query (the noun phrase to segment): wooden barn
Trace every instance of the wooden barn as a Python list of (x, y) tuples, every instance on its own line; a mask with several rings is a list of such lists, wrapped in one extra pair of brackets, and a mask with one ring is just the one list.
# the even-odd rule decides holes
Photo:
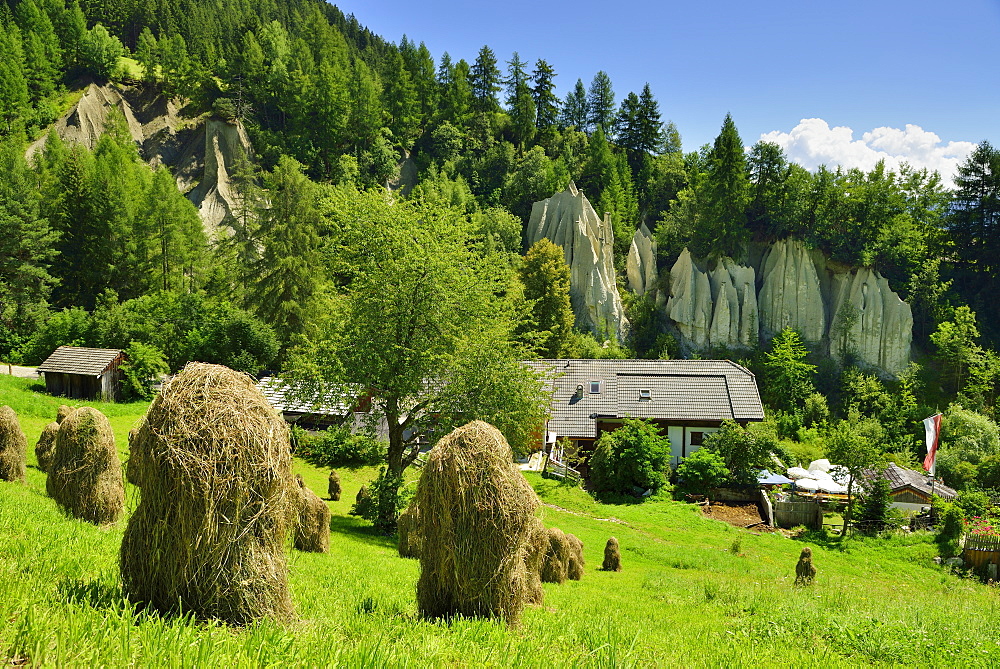
[(869, 470), (864, 473), (864, 477), (870, 481), (882, 478), (889, 481), (892, 506), (909, 511), (918, 511), (922, 508), (930, 505), (932, 496), (936, 495), (948, 500), (954, 499), (957, 494), (955, 490), (939, 482), (931, 483), (926, 473), (903, 468), (891, 462), (884, 470), (877, 472)]
[(124, 351), (117, 349), (103, 349), (79, 347), (60, 346), (38, 368), (38, 372), (44, 374), (47, 393), (77, 399), (100, 399), (116, 401), (121, 397), (121, 386), (122, 372), (120, 367), (125, 358)]

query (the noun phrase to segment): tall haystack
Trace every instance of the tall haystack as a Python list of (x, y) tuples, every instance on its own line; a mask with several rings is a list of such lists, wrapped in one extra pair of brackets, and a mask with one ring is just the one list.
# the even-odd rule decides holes
[(60, 425), (68, 415), (74, 411), (74, 408), (70, 407), (66, 405), (60, 405), (57, 410), (56, 421)]
[(339, 476), (335, 470), (331, 470), (328, 479), (328, 498), (332, 501), (340, 501), (342, 490)]
[(331, 512), (326, 503), (303, 483), (301, 476), (297, 476), (297, 481), (300, 492), (297, 523), (295, 527), (294, 546), (297, 550), (308, 552), (327, 553), (329, 548)]
[(293, 480), (287, 426), (248, 376), (217, 365), (190, 363), (161, 390), (142, 420), (132, 441), (126, 475), (139, 489), (139, 504), (128, 525), (121, 546), (120, 565), (124, 589), (130, 600), (164, 611), (182, 611), (235, 624), (246, 624), (266, 616), (284, 619), (291, 617), (293, 610), (288, 588), (286, 543), (297, 513), (298, 494)]
[(46, 425), (41, 434), (35, 446), (35, 454), (39, 469), (44, 472), (49, 472), (51, 468), (55, 455), (56, 440), (59, 428), (59, 423), (54, 421)]
[(26, 437), (20, 426), (15, 411), (10, 407), (5, 405), (0, 408), (0, 480), (9, 481), (21, 481), (25, 480), (26, 462)]
[(59, 426), (53, 460), (46, 480), (46, 490), (55, 501), (75, 517), (97, 524), (116, 523), (124, 508), (124, 486), (121, 463), (116, 449), (112, 427), (107, 417), (99, 411), (90, 407), (81, 407), (69, 414)]
[(482, 421), (474, 421), (445, 436), (432, 450), (420, 477), (415, 500), (422, 518), (434, 520), (421, 523), (422, 544), (420, 551), (421, 573), (417, 587), (418, 608), (424, 617), (433, 618), (458, 615), (499, 617), (511, 624), (516, 624), (528, 598), (528, 578), (525, 562), (528, 540), (534, 526), (534, 514), (539, 502), (512, 460), (512, 452), (503, 435), (494, 427)]
[(566, 534), (558, 528), (548, 528), (547, 533), (548, 543), (541, 571), (541, 578), (542, 582), (561, 584), (567, 580), (571, 546)]
[(419, 558), (421, 540), (419, 522), (419, 510), (415, 502), (411, 502), (405, 510), (397, 519), (398, 545), (398, 553), (400, 557), (409, 558)]
[(569, 558), (567, 564), (567, 577), (571, 580), (581, 580), (584, 572), (585, 561), (583, 555), (583, 544), (581, 540), (574, 535), (567, 533), (566, 536), (570, 546)]
[(544, 590), (542, 584), (541, 575), (549, 542), (547, 530), (540, 519), (535, 518), (528, 541), (528, 545), (525, 554), (525, 564), (528, 576), (528, 603), (538, 605), (542, 604), (544, 599)]
[(619, 572), (622, 570), (621, 563), (621, 559), (618, 540), (612, 536), (607, 542), (604, 552), (604, 558), (602, 566), (602, 571), (610, 571)]

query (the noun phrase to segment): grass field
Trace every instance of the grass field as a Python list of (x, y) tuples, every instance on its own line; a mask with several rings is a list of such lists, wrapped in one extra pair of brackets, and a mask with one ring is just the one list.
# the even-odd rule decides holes
[[(585, 542), (586, 572), (583, 581), (547, 586), (544, 606), (526, 609), (521, 626), (513, 630), (493, 621), (426, 622), (416, 616), (415, 587), (420, 564), (397, 557), (393, 541), (376, 535), (347, 512), (358, 487), (375, 476), (372, 469), (342, 470), (343, 496), (333, 509), (330, 554), (290, 553), (290, 579), (299, 620), (287, 627), (268, 621), (243, 629), (135, 611), (121, 596), (116, 557), (125, 525), (101, 528), (66, 518), (44, 492), (44, 474), (30, 466), (26, 484), (0, 483), (0, 664), (43, 666), (438, 666), (660, 666), (667, 667), (856, 665), (994, 666), (1000, 663), (1000, 591), (945, 572), (931, 561), (937, 550), (931, 536), (922, 534), (841, 542), (818, 535), (809, 543), (771, 534), (757, 535), (699, 516), (694, 506), (664, 500), (632, 505), (600, 505), (582, 491), (528, 474), (544, 503), (544, 522), (576, 534)], [(61, 401), (31, 392), (27, 381), (0, 376), (0, 400), (17, 410), (29, 439), (29, 464), (34, 464), (33, 444)], [(95, 405), (110, 415), (123, 454), (128, 429), (141, 415), (146, 405)], [(802, 545), (812, 545), (819, 581), (807, 589), (793, 586), (794, 565)], [(604, 543), (612, 535), (622, 543), (623, 573), (599, 572)], [(311, 488), (325, 495), (326, 472), (296, 460), (295, 467)], [(126, 504), (133, 509), (137, 501), (132, 490)]]

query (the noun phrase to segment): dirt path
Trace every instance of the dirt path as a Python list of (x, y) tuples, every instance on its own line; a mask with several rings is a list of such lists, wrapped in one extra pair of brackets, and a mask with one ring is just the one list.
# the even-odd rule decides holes
[(8, 363), (0, 363), (0, 374), (8, 374), (18, 377), (36, 379), (40, 377), (35, 367), (28, 367), (6, 364)]

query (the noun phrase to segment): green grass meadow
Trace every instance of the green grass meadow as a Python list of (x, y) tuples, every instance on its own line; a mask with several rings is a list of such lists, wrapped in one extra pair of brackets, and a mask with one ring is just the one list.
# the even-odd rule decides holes
[[(267, 621), (242, 629), (137, 611), (122, 596), (116, 560), (125, 524), (101, 528), (65, 517), (45, 493), (45, 475), (34, 466), (33, 444), (62, 401), (38, 393), (30, 381), (0, 377), (0, 402), (16, 409), (29, 440), (26, 484), (0, 483), (0, 665), (53, 666), (264, 667), (530, 666), (669, 667), (921, 665), (926, 666), (995, 666), (1000, 663), (1000, 590), (948, 573), (931, 561), (938, 552), (930, 534), (841, 542), (818, 534), (806, 542), (772, 534), (758, 535), (701, 517), (692, 505), (654, 500), (629, 506), (596, 503), (584, 491), (528, 474), (545, 505), (541, 511), (546, 524), (576, 534), (585, 544), (586, 572), (583, 581), (545, 586), (545, 605), (528, 608), (516, 629), (490, 620), (423, 621), (416, 613), (415, 588), (420, 563), (397, 557), (393, 540), (375, 535), (365, 523), (346, 514), (357, 490), (376, 474), (373, 469), (342, 470), (343, 498), (332, 503), (331, 551), (327, 554), (289, 553), (290, 580), (298, 618), (287, 626)], [(127, 433), (147, 406), (92, 403), (110, 416), (120, 451), (127, 456)], [(813, 587), (794, 587), (794, 566), (802, 546), (811, 545), (819, 575)], [(605, 541), (612, 535), (621, 541), (623, 573), (599, 572)], [(295, 468), (313, 490), (325, 497), (327, 473), (296, 459)], [(134, 488), (126, 496), (129, 510), (137, 504)]]

